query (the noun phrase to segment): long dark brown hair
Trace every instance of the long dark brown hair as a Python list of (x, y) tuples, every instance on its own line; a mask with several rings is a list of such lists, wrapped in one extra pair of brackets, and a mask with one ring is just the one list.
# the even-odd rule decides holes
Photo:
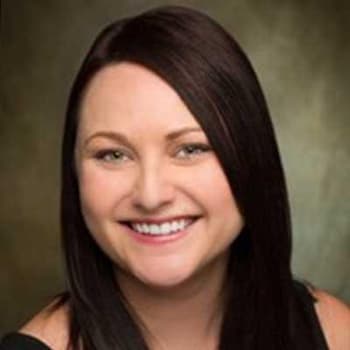
[(88, 84), (97, 72), (107, 65), (127, 61), (143, 65), (167, 81), (177, 92), (205, 132), (220, 162), (245, 221), (245, 226), (230, 248), (230, 258), (228, 272), (229, 295), (221, 328), (219, 349), (267, 349), (271, 350), (290, 349), (290, 302), (292, 295), (292, 278), (290, 269), (291, 249), (291, 229), (290, 212), (286, 185), (275, 135), (263, 93), (250, 62), (234, 38), (209, 16), (196, 10), (179, 6), (166, 6), (152, 9), (135, 16), (121, 19), (111, 24), (99, 34), (88, 53), (73, 84), (67, 110), (62, 153), (62, 177), (61, 210), (62, 240), (67, 272), (67, 287), (66, 300), (70, 307), (70, 343), (75, 349), (81, 340), (84, 350), (135, 350), (148, 349), (142, 333), (145, 329), (120, 289), (113, 275), (113, 263), (102, 251), (92, 238), (83, 219), (80, 206), (77, 178), (74, 168), (74, 151), (81, 99)]

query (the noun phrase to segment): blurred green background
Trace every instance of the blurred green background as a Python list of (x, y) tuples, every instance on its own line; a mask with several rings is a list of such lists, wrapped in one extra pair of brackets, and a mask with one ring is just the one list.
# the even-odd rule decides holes
[(172, 4), (184, 4), (206, 12), (234, 34), (251, 59), (265, 91), (275, 126), (289, 187), (294, 229), (293, 269), (296, 276), (306, 279), (350, 303), (350, 193), (348, 184), (350, 171), (349, 64), (350, 3), (338, 1), (286, 1), (276, 0), (196, 1), (56, 0), (4, 0), (1, 8), (0, 141), (1, 145), (0, 268), (0, 334), (18, 327), (33, 313), (47, 303), (50, 297), (64, 288), (59, 242), (58, 212), (60, 147), (65, 105), (72, 79), (97, 32), (116, 18), (137, 13), (157, 5)]

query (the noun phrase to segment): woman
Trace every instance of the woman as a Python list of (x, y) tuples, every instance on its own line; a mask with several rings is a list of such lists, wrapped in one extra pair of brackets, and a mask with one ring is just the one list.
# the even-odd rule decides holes
[(276, 140), (264, 97), (254, 72), (247, 58), (233, 38), (213, 20), (194, 10), (182, 7), (162, 7), (113, 23), (99, 35), (89, 52), (73, 85), (67, 111), (63, 145), (61, 213), (62, 235), (67, 271), (67, 291), (15, 333), (4, 338), (1, 349), (130, 349), (175, 350), (204, 349), (346, 349), (349, 344), (350, 314), (346, 305), (326, 293), (293, 280), (290, 267), (291, 249), (291, 227), (287, 191)]

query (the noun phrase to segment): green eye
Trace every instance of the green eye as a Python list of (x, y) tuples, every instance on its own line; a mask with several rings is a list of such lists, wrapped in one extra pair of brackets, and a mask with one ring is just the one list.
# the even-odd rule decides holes
[(96, 155), (96, 159), (101, 160), (107, 162), (120, 162), (125, 156), (123, 152), (119, 150), (115, 150), (109, 149), (111, 150), (103, 150), (97, 153)]
[(178, 154), (182, 153), (183, 155), (179, 157), (184, 158), (191, 158), (194, 156), (198, 156), (202, 154), (211, 150), (210, 146), (209, 146), (205, 144), (185, 144), (187, 145), (183, 145), (178, 153)]

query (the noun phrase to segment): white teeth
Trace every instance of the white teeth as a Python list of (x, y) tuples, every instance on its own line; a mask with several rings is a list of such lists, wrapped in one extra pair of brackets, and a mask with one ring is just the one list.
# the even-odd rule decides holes
[(149, 232), (149, 228), (148, 225), (144, 224), (142, 225), (141, 226), (141, 230), (140, 231), (147, 233)]
[(153, 224), (151, 225), (150, 226), (150, 232), (148, 233), (155, 234), (159, 234), (160, 232), (160, 227), (157, 225)]
[(132, 229), (138, 232), (146, 234), (155, 235), (164, 235), (174, 233), (180, 230), (182, 230), (186, 227), (193, 222), (193, 219), (183, 219), (179, 220), (160, 224), (162, 225), (153, 224), (149, 225), (145, 223), (139, 224), (131, 223), (131, 225)]
[(179, 229), (180, 223), (178, 222), (173, 222), (171, 225), (171, 230), (175, 231)]
[(172, 225), (169, 223), (165, 223), (161, 225), (161, 232), (164, 232), (164, 234), (167, 234), (171, 232), (172, 230)]

